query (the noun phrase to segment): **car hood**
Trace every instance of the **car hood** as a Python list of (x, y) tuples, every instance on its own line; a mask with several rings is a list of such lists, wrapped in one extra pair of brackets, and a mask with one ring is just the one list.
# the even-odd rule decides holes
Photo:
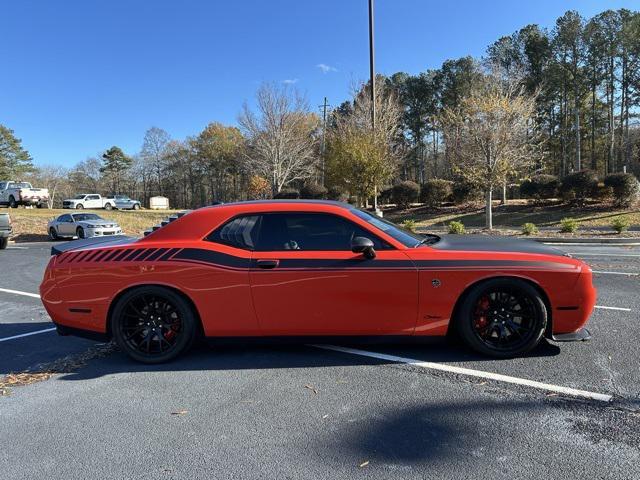
[(556, 248), (531, 240), (506, 237), (483, 235), (443, 235), (440, 241), (430, 246), (439, 250), (452, 251), (493, 252), (506, 252), (549, 255), (560, 256), (569, 256), (562, 251)]

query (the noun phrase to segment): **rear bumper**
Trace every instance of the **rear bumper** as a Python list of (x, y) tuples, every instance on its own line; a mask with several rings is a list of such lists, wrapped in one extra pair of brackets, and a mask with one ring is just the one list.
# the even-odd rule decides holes
[(74, 336), (102, 342), (106, 342), (110, 341), (110, 337), (107, 333), (103, 333), (89, 330), (76, 328), (63, 325), (54, 322), (56, 329), (57, 333), (62, 336)]

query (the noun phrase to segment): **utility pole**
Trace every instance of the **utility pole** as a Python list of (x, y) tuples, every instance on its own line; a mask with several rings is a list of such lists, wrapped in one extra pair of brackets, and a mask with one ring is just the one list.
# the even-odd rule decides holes
[(374, 0), (368, 0), (369, 10), (369, 46), (370, 68), (371, 98), (371, 111), (372, 131), (375, 131), (376, 114), (375, 95), (375, 61), (374, 38)]
[[(374, 37), (374, 0), (368, 0), (369, 12), (369, 42), (370, 76), (371, 110), (371, 130), (373, 139), (375, 139), (376, 113), (376, 95), (375, 72), (375, 60)], [(377, 215), (382, 216), (382, 212), (378, 209), (377, 198), (377, 186), (374, 186), (374, 210)]]
[(326, 124), (327, 114), (327, 109), (329, 105), (327, 101), (327, 97), (324, 97), (324, 102), (320, 107), (322, 110), (322, 114), (323, 124), (321, 142), (321, 159), (322, 163), (321, 170), (321, 180), (320, 184), (324, 186), (325, 184), (325, 178), (326, 160), (325, 162), (326, 154), (325, 156), (326, 148), (326, 130), (327, 122)]

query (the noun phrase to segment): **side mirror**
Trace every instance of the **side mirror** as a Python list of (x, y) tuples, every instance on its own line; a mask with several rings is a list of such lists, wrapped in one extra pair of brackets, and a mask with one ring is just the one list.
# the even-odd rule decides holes
[(351, 247), (353, 253), (359, 253), (363, 254), (366, 259), (372, 259), (376, 257), (376, 253), (374, 249), (374, 245), (372, 240), (368, 238), (364, 237), (355, 237), (352, 241)]

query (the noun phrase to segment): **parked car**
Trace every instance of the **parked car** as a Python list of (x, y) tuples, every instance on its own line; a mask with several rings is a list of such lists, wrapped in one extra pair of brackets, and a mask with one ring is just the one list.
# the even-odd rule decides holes
[(118, 235), (122, 235), (122, 230), (118, 223), (110, 220), (105, 220), (96, 214), (90, 213), (76, 213), (72, 214), (63, 214), (48, 223), (48, 233), (51, 240), (57, 240), (64, 237), (76, 237), (82, 239), (88, 238)]
[(138, 210), (141, 208), (141, 204), (139, 201), (131, 199), (127, 196), (123, 195), (116, 195), (112, 198), (114, 198), (115, 204), (115, 208), (122, 210)]
[(9, 238), (12, 233), (12, 226), (11, 219), (8, 213), (0, 213), (0, 250), (6, 248), (8, 243)]
[(594, 307), (596, 294), (589, 265), (554, 248), (530, 240), (463, 235), (417, 235), (349, 204), (326, 201), (277, 200), (240, 202), (207, 207), (170, 217), (141, 239), (128, 237), (92, 239), (55, 246), (40, 288), (42, 302), (60, 333), (115, 340), (123, 352), (139, 362), (156, 363), (170, 360), (188, 349), (198, 337), (316, 337), (352, 338), (377, 336), (394, 341), (457, 334), (476, 352), (500, 358), (522, 355), (536, 347), (545, 336), (555, 341), (576, 341), (590, 338), (585, 327)]
[(39, 208), (48, 207), (49, 194), (48, 189), (38, 188), (33, 188), (30, 182), (0, 181), (0, 205), (6, 205), (11, 208), (15, 208), (20, 205), (33, 205)]
[(110, 210), (115, 208), (116, 202), (114, 198), (103, 197), (98, 194), (80, 194), (71, 199), (65, 199), (63, 202), (63, 209), (103, 209)]

